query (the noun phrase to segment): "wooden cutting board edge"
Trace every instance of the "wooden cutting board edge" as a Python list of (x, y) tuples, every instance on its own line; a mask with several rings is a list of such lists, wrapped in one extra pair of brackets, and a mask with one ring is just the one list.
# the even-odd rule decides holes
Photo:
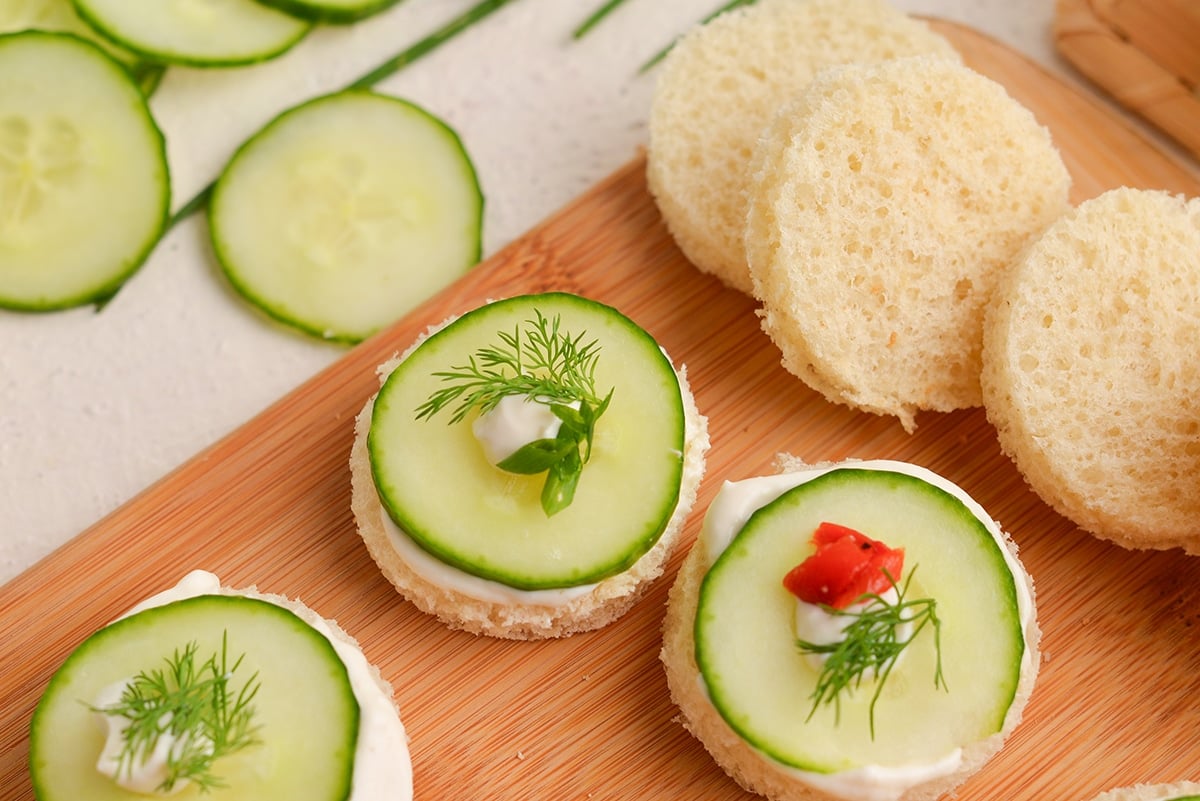
[[(151, 534), (167, 541), (177, 532), (186, 539), (189, 527), (211, 527), (218, 538), (229, 490), (284, 462), (294, 466), (344, 463), (354, 409), (347, 409), (346, 397), (365, 399), (375, 389), (374, 366), (452, 310), (465, 310), (492, 296), (554, 289), (589, 293), (591, 281), (579, 281), (571, 262), (603, 250), (603, 244), (571, 236), (574, 223), (595, 217), (611, 222), (609, 231), (623, 258), (680, 259), (665, 236), (627, 243), (619, 232), (627, 225), (630, 231), (647, 225), (654, 208), (645, 198), (640, 157), (498, 253), (462, 280), (341, 359), (0, 589), (0, 662), (6, 675), (0, 680), (0, 799), (29, 798), (25, 734), (31, 709), (51, 671), (81, 637), (148, 592), (173, 582), (183, 570), (215, 563), (206, 541), (167, 544), (143, 563), (125, 556), (142, 548)], [(222, 575), (231, 585), (265, 582), (269, 591), (299, 594), (317, 606), (333, 597), (344, 578), (342, 564), (361, 565), (362, 549), (354, 537), (341, 535), (354, 529), (345, 505), (349, 473), (312, 475), (302, 469), (289, 470), (288, 501), (296, 507), (281, 506), (272, 498), (265, 501), (262, 509), (239, 509), (245, 524), (260, 526), (265, 533), (304, 525), (319, 527), (330, 570), (315, 577), (272, 558), (270, 536), (263, 537), (265, 550), (240, 542), (237, 559), (221, 563)], [(1107, 117), (1105, 130), (1070, 134), (1086, 139), (1099, 135), (1107, 146), (1136, 151), (1137, 183), (1200, 195), (1200, 183), (1126, 122), (1077, 88), (1061, 85), (1050, 71), (1017, 56), (1023, 83), (1009, 89), (1019, 100), (1045, 79), (1059, 83), (1061, 99)], [(363, 647), (379, 663), (396, 664), (395, 650), (417, 665), (436, 665), (449, 652), (472, 646), (457, 633), (444, 632), (435, 623), (406, 620), (405, 627), (418, 626), (424, 638), (419, 648), (376, 629)], [(995, 40), (951, 22), (934, 25), (963, 48), (968, 63), (986, 73), (1014, 56)], [(724, 300), (715, 327), (719, 329), (726, 317), (753, 314), (750, 301), (714, 288), (712, 280), (690, 277), (682, 290), (708, 298), (716, 292)], [(356, 613), (363, 621), (386, 610), (395, 602), (389, 587), (378, 576), (365, 578)], [(702, 321), (674, 320), (689, 336), (651, 323), (646, 325), (671, 351), (685, 352), (688, 338), (706, 332)], [(864, 416), (857, 435), (890, 444), (894, 423)], [(1076, 188), (1076, 201), (1102, 190), (1083, 162), (1067, 154), (1073, 172), (1083, 178)], [(427, 701), (410, 700), (404, 712), (416, 737), (430, 711)], [(544, 654), (586, 654), (589, 636), (545, 647)], [(728, 457), (748, 473), (764, 466), (759, 452), (736, 450)], [(616, 625), (653, 637), (654, 615), (634, 615)], [(737, 797), (730, 785), (710, 770), (704, 772), (704, 788), (723, 797)], [(971, 432), (979, 428), (979, 415), (922, 418), (921, 426), (935, 428), (949, 420), (973, 420)], [(496, 645), (503, 658), (521, 664), (521, 645)], [(336, 436), (307, 436), (294, 430), (297, 419)], [(675, 742), (690, 759), (703, 759), (694, 744), (685, 739)], [(1164, 560), (1156, 555), (1131, 557), (1131, 564), (1157, 564)], [(661, 602), (672, 568), (648, 600)], [(1182, 767), (1159, 767), (1164, 778), (1182, 777)], [(1064, 522), (1051, 520), (1050, 526), (1062, 535), (1074, 528)], [(1088, 552), (1099, 548), (1086, 538), (1070, 542)], [(628, 204), (631, 184), (644, 197), (637, 204)], [(640, 320), (635, 299), (623, 311)], [(827, 412), (843, 425), (847, 416), (832, 408)], [(1120, 164), (1105, 164), (1114, 176), (1122, 175)], [(1014, 746), (1033, 735), (1019, 729)], [(696, 508), (712, 495), (710, 480)], [(1036, 778), (1014, 790), (1038, 789)], [(694, 536), (695, 520), (689, 523), (689, 536)]]

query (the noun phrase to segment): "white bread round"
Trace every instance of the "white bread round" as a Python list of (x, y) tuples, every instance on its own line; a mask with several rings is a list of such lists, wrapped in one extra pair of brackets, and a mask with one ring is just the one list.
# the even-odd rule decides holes
[(1118, 188), (1085, 202), (1050, 228), (1000, 284), (986, 319), (982, 381), (985, 407), (1002, 446), (1037, 494), (1063, 515), (1090, 533), (1128, 548), (1181, 548), (1200, 555), (1200, 360), (1200, 201), (1158, 191)]
[[(375, 487), (366, 443), (375, 397), (369, 399), (355, 421), (356, 436), (351, 452), (352, 508), (361, 538), (381, 571), (403, 596), (424, 612), (435, 616), (454, 629), (500, 638), (525, 640), (561, 637), (601, 628), (627, 613), (652, 582), (661, 575), (693, 505), (705, 467), (705, 458), (709, 445), (706, 418), (699, 412), (686, 377), (686, 368), (680, 368), (677, 373), (685, 414), (684, 460), (678, 504), (656, 544), (626, 571), (599, 581), (589, 593), (574, 598), (565, 604), (504, 603), (472, 597), (456, 589), (434, 583), (412, 568), (391, 543), (385, 512)], [(399, 357), (382, 365), (379, 370), (381, 384), (403, 358), (423, 341), (423, 337)]]
[(875, 413), (897, 416), (907, 431), (914, 430), (917, 410), (949, 411), (981, 404), (979, 377), (983, 314), (996, 282), (1028, 242), (1068, 209), (1069, 175), (1046, 129), (997, 83), (959, 64), (935, 57), (915, 57), (868, 65), (845, 65), (824, 70), (801, 96), (779, 114), (759, 144), (747, 218), (746, 251), (764, 329), (781, 350), (784, 366), (830, 400)]
[(1173, 801), (1181, 798), (1193, 796), (1200, 796), (1200, 782), (1183, 781), (1177, 783), (1151, 784), (1141, 784), (1109, 790), (1095, 797), (1092, 801)]
[(650, 111), (647, 180), (668, 227), (686, 256), (701, 270), (715, 275), (728, 285), (749, 295), (751, 287), (742, 246), (750, 157), (760, 133), (778, 107), (807, 84), (822, 67), (852, 61), (875, 61), (922, 53), (936, 53), (952, 59), (960, 58), (946, 39), (881, 0), (761, 0), (755, 5), (738, 8), (686, 33), (672, 49), (661, 66)]
[[(708, 698), (695, 658), (694, 625), (701, 583), (710, 566), (703, 547), (693, 547), (684, 561), (670, 590), (663, 631), (663, 646), (660, 654), (672, 699), (682, 712), (682, 723), (704, 746), (717, 764), (743, 788), (776, 801), (847, 801), (840, 796), (828, 793), (780, 770), (733, 731)], [(978, 770), (1000, 750), (1008, 736), (1019, 723), (1034, 686), (1040, 662), (1040, 631), (1034, 614), (1026, 626), (1026, 646), (1029, 650), (1029, 668), (1023, 671), (1001, 730), (987, 738), (964, 746), (961, 765), (956, 772), (910, 787), (897, 801), (933, 801), (958, 786)], [(831, 466), (829, 464), (809, 465), (787, 454), (781, 454), (776, 461), (779, 473)], [(1030, 598), (1035, 597), (1032, 578), (1022, 569), (1016, 580), (1024, 582)], [(1005, 545), (1015, 557), (1017, 545), (1005, 533)]]

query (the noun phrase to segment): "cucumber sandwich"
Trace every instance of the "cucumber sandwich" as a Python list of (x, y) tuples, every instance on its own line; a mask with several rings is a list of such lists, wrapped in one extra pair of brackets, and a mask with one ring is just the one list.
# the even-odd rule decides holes
[(670, 592), (662, 655), (670, 688), (687, 726), (725, 771), (746, 788), (774, 799), (850, 799), (854, 801), (912, 801), (937, 798), (961, 784), (998, 750), (1019, 719), (1036, 677), (1038, 636), (1032, 583), (1017, 558), (1014, 545), (982, 508), (957, 486), (924, 468), (893, 461), (847, 462), (813, 469), (785, 458), (781, 474), (724, 483), (706, 514), (700, 535)]
[(133, 801), (158, 796), (236, 801), (286, 798), (290, 801), (407, 801), (412, 798), (412, 775), (405, 731), (395, 708), (391, 689), (347, 633), (300, 603), (280, 596), (223, 588), (214, 574), (194, 570), (176, 586), (148, 599), (80, 643), (50, 680), (31, 721), (30, 768), (35, 797), (40, 801)]
[(695, 498), (708, 445), (706, 420), (697, 410), (683, 370), (677, 371), (653, 337), (614, 308), (569, 293), (549, 293), (515, 297), (486, 304), (434, 329), (405, 353), (380, 367), (381, 387), (358, 416), (352, 453), (353, 507), (361, 536), (386, 577), (414, 604), (456, 628), (497, 637), (524, 639), (562, 636), (603, 626), (626, 612), (662, 569)]

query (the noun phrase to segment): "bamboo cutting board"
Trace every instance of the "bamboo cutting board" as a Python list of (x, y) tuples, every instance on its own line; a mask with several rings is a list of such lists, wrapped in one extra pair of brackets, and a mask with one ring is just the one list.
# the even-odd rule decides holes
[[(657, 656), (664, 600), (682, 553), (674, 555), (666, 575), (628, 616), (599, 632), (543, 643), (494, 641), (449, 631), (400, 599), (376, 571), (355, 531), (349, 508), (348, 460), (353, 417), (376, 386), (374, 367), (433, 323), (499, 296), (552, 289), (579, 292), (616, 306), (647, 328), (677, 361), (685, 364), (712, 437), (708, 473), (683, 541), (689, 546), (719, 482), (766, 472), (776, 451), (789, 451), (810, 461), (851, 457), (904, 459), (926, 465), (965, 487), (1011, 531), (1037, 584), (1045, 662), (1025, 719), (1003, 752), (963, 787), (960, 799), (1080, 799), (1119, 784), (1200, 777), (1200, 560), (1173, 552), (1129, 553), (1079, 532), (1033, 496), (1000, 451), (982, 410), (920, 417), (917, 433), (907, 436), (896, 422), (830, 405), (783, 371), (747, 300), (690, 268), (672, 244), (644, 187), (642, 162), (636, 160), (390, 329), (349, 352), (344, 358), (0, 590), (0, 801), (25, 801), (33, 796), (26, 770), (28, 720), (49, 675), (85, 636), (142, 597), (173, 583), (192, 567), (214, 570), (229, 584), (299, 597), (352, 632), (393, 685), (411, 737), (418, 799), (745, 798), (676, 721)], [(1200, 195), (1200, 182), (1093, 101), (991, 40), (964, 28), (938, 23), (974, 67), (1002, 82), (1050, 127), (1076, 179), (1076, 201), (1122, 183)]]

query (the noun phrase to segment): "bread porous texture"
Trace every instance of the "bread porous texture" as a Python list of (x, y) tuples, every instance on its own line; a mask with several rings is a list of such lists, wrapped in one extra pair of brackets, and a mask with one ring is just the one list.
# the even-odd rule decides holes
[[(695, 656), (695, 621), (701, 585), (711, 565), (704, 548), (697, 543), (686, 557), (669, 592), (660, 658), (663, 663), (671, 697), (682, 713), (681, 723), (700, 741), (717, 764), (743, 788), (775, 801), (846, 801), (842, 796), (832, 794), (803, 781), (753, 748), (732, 729), (709, 700)], [(1025, 629), (1025, 644), (1029, 654), (1028, 668), (1023, 670), (1001, 730), (982, 740), (963, 745), (961, 765), (955, 772), (917, 784), (905, 791), (896, 801), (933, 801), (959, 786), (996, 754), (1021, 720), (1026, 703), (1032, 693), (1040, 662), (1040, 630), (1033, 612)], [(832, 464), (810, 465), (788, 454), (779, 454), (775, 464), (780, 473), (827, 467)], [(1031, 600), (1035, 599), (1032, 578), (1023, 571), (1013, 579), (1024, 584)], [(1006, 534), (1004, 545), (1016, 556), (1017, 546)], [(852, 467), (855, 459), (845, 463)]]
[(959, 56), (946, 39), (881, 0), (762, 0), (756, 4), (735, 9), (684, 34), (661, 65), (649, 117), (647, 180), (670, 232), (692, 264), (747, 295), (752, 290), (742, 246), (750, 159), (761, 132), (779, 106), (805, 87), (822, 67), (854, 61), (876, 61), (931, 52), (957, 61)]
[[(604, 627), (629, 611), (664, 569), (694, 503), (705, 468), (705, 458), (709, 445), (707, 419), (699, 412), (686, 377), (686, 367), (676, 370), (685, 412), (684, 461), (678, 502), (661, 536), (653, 546), (627, 570), (599, 581), (590, 591), (561, 604), (529, 603), (506, 603), (475, 598), (455, 588), (431, 581), (408, 564), (391, 541), (394, 536), (405, 536), (388, 518), (375, 486), (367, 444), (375, 397), (370, 398), (355, 419), (355, 438), (351, 452), (352, 509), (359, 532), (373, 560), (398, 592), (423, 612), (435, 616), (451, 628), (503, 639), (530, 640), (563, 637)], [(378, 370), (381, 385), (397, 364), (423, 341), (424, 336), (400, 356), (382, 365)], [(427, 336), (441, 326), (429, 329)]]
[(986, 319), (982, 376), (985, 407), (1003, 448), (1038, 495), (1067, 518), (1094, 535), (1131, 549), (1179, 547), (1200, 555), (1200, 343), (1200, 200), (1147, 189), (1116, 188), (1085, 202), (1046, 231), (1000, 283)]
[(1200, 796), (1200, 783), (1189, 781), (1157, 784), (1141, 784), (1109, 790), (1095, 797), (1092, 801), (1174, 801), (1178, 799)]
[(845, 65), (824, 70), (795, 102), (782, 110), (760, 142), (747, 219), (746, 252), (764, 329), (781, 350), (784, 367), (833, 401), (878, 414), (894, 415), (912, 432), (917, 410), (947, 411), (980, 405), (982, 318), (996, 283), (1026, 244), (1068, 209), (1069, 175), (1048, 131), (996, 82), (960, 64), (933, 57), (914, 57), (870, 65)]

